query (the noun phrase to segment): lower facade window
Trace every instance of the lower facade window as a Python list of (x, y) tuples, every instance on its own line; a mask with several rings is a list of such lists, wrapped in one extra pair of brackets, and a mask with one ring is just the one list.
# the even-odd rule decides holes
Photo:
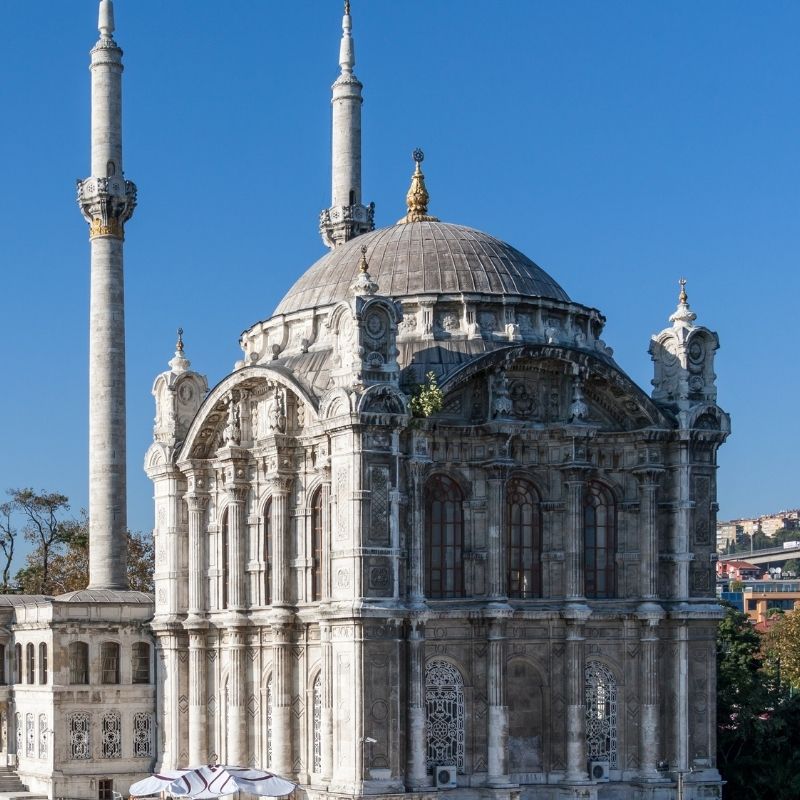
[(457, 668), (448, 662), (440, 659), (429, 662), (426, 668), (426, 718), (427, 762), (428, 767), (434, 767), (438, 765), (455, 765), (460, 772), (464, 768), (465, 734), (464, 720), (465, 714), (463, 678)]
[(121, 741), (121, 717), (119, 712), (115, 711), (111, 711), (103, 714), (102, 725), (102, 758), (120, 758), (122, 754)]
[(47, 726), (47, 716), (44, 714), (40, 714), (38, 719), (39, 733), (39, 741), (38, 745), (39, 749), (39, 758), (44, 759), (48, 757), (48, 739), (50, 732)]
[(86, 712), (77, 712), (70, 715), (69, 720), (70, 752), (71, 759), (91, 759), (91, 754), (90, 731), (91, 719), (90, 714)]
[(598, 661), (588, 661), (585, 667), (585, 698), (586, 720), (587, 755), (590, 760), (608, 760), (610, 768), (616, 768), (618, 764), (617, 743), (617, 684), (613, 674), (607, 666)]
[(98, 800), (112, 800), (113, 796), (113, 779), (100, 779), (98, 782)]
[(152, 717), (150, 713), (135, 713), (133, 719), (133, 743), (134, 757), (139, 758), (145, 758), (153, 756), (152, 735)]

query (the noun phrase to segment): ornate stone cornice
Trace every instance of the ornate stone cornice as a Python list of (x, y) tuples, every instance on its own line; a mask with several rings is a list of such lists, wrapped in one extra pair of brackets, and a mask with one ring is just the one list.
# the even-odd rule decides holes
[(137, 202), (137, 189), (133, 182), (115, 176), (113, 177), (90, 177), (77, 183), (77, 200), (82, 213), (89, 225), (91, 239), (101, 237), (124, 239), (124, 224), (131, 218)]

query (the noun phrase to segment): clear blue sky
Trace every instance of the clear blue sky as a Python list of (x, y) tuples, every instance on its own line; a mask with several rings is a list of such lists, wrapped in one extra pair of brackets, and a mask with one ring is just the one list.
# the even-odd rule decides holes
[[(565, 2), (442, 0), (395, 2), (353, 0), (358, 72), (364, 88), (364, 197), (376, 201), (378, 225), (392, 224), (403, 212), (414, 146), (424, 147), (432, 214), (480, 228), (515, 244), (553, 275), (577, 301), (600, 308), (609, 318), (605, 337), (623, 368), (648, 391), (651, 372), (647, 343), (675, 308), (678, 277), (687, 276), (690, 301), (702, 323), (719, 332), (722, 347), (717, 360), (719, 403), (732, 414), (734, 434), (720, 452), (720, 518), (800, 506), (796, 467), (798, 435), (798, 255), (800, 251), (800, 104), (798, 100), (800, 2)], [(297, 276), (324, 252), (316, 230), (319, 211), (329, 203), (329, 89), (337, 71), (341, 4), (335, 0), (277, 2), (198, 0), (117, 0), (117, 39), (125, 51), (125, 173), (139, 185), (139, 207), (127, 230), (129, 522), (135, 530), (152, 527), (151, 489), (141, 467), (153, 425), (152, 380), (171, 356), (177, 325), (185, 327), (188, 356), (213, 386), (239, 357), (238, 334), (271, 311)], [(96, 0), (5, 2), (0, 7), (0, 131), (2, 286), (0, 313), (0, 488), (23, 486), (64, 491), (79, 509), (87, 499), (87, 325), (89, 248), (86, 228), (74, 201), (74, 181), (89, 172), (89, 50), (96, 39)]]

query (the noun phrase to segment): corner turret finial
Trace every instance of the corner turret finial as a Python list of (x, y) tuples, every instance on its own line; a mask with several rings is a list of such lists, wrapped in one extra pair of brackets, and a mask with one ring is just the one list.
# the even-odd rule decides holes
[(397, 224), (424, 221), (438, 221), (438, 218), (427, 215), (429, 196), (425, 183), (425, 178), (420, 166), (424, 158), (424, 153), (420, 148), (416, 148), (413, 152), (412, 156), (415, 163), (415, 169), (406, 199), (408, 212)]
[(361, 257), (358, 266), (359, 272), (355, 282), (351, 287), (352, 292), (358, 296), (373, 295), (378, 291), (378, 285), (372, 278), (368, 270), (368, 262), (366, 257), (367, 249), (366, 245), (362, 245), (360, 249), (361, 253)]
[(184, 349), (183, 338), (183, 334), (184, 332), (182, 327), (177, 328), (177, 335), (178, 337), (176, 346), (176, 350), (182, 353)]
[(185, 357), (184, 350), (183, 334), (184, 332), (182, 327), (177, 328), (177, 341), (174, 356), (168, 363), (173, 373), (177, 374), (181, 374), (187, 371), (191, 365), (189, 360)]
[(679, 279), (680, 290), (677, 309), (669, 318), (674, 327), (691, 327), (693, 322), (697, 317), (696, 313), (690, 309), (686, 289), (687, 280), (684, 277)]
[(113, 0), (100, 0), (99, 9), (99, 13), (98, 28), (100, 33), (103, 38), (113, 39), (113, 34), (115, 29), (114, 16)]

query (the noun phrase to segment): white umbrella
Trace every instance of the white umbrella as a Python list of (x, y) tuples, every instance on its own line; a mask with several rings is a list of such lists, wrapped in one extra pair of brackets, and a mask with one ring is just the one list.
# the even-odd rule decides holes
[(164, 792), (176, 797), (196, 798), (200, 800), (228, 795), (241, 791), (260, 796), (278, 797), (290, 794), (297, 785), (268, 772), (256, 769), (219, 765), (208, 765), (184, 770), (166, 771), (154, 775), (132, 785), (129, 790), (131, 796), (144, 796)]

